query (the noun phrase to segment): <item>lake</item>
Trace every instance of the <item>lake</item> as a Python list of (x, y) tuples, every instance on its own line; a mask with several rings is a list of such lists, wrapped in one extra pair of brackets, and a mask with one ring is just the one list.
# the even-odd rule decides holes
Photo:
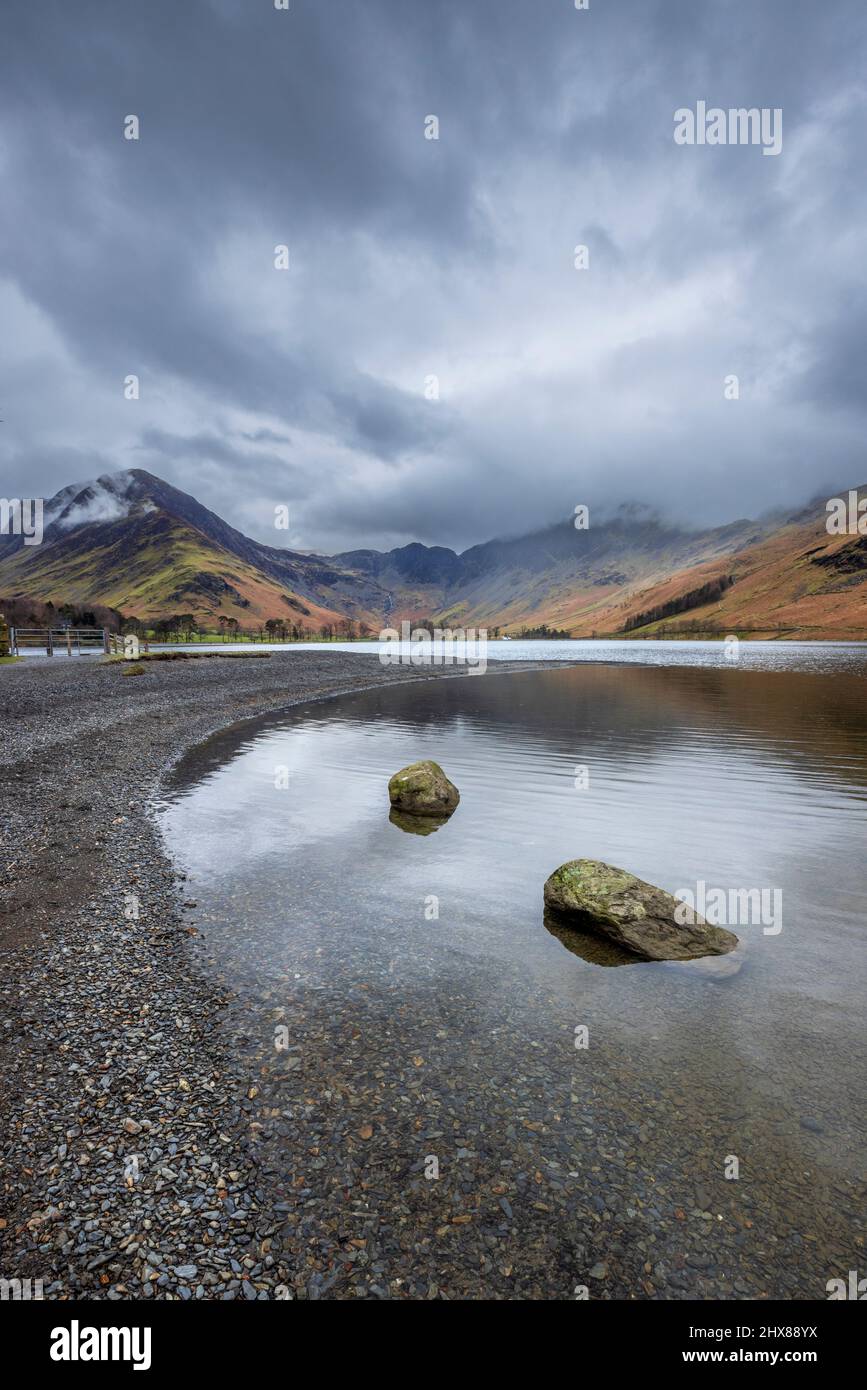
[[(233, 995), (224, 1020), (249, 1079), (264, 1184), (304, 1296), (590, 1298), (826, 1298), (826, 1281), (858, 1268), (862, 1217), (867, 787), (867, 662), (862, 649), (759, 644), (794, 667), (785, 671), (728, 665), (604, 664), (417, 683), (362, 692), (236, 726), (192, 750), (175, 769), (159, 812), (167, 847), (188, 874), (199, 965)], [(780, 925), (738, 924), (740, 970), (726, 978), (707, 973), (703, 963), (602, 965), (585, 939), (554, 934), (542, 911), (542, 884), (556, 865), (575, 856), (605, 859), (671, 891), (707, 886), (779, 891)], [(440, 762), (462, 793), (452, 820), (424, 836), (390, 822), (386, 780), (401, 766), (427, 756)]]
[[(503, 639), (486, 641), (484, 651), (486, 661), (556, 661), (700, 667), (727, 669), (800, 671), (822, 673), (847, 672), (864, 674), (867, 669), (867, 643), (741, 641), (732, 649), (724, 641), (571, 639), (559, 641)], [(151, 643), (151, 650), (227, 651), (236, 652), (245, 650), (338, 651), (369, 655), (379, 653), (380, 643), (375, 641), (302, 643)], [(477, 658), (476, 646), (454, 643), (454, 654)], [(401, 653), (409, 665), (413, 646), (406, 642), (398, 644)]]

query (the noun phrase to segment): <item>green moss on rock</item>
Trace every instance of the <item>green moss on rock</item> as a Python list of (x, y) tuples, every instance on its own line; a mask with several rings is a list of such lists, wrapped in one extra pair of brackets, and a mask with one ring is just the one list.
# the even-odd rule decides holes
[(450, 815), (459, 804), (460, 794), (437, 763), (430, 760), (425, 760), (407, 766), (393, 775), (388, 784), (389, 796), (392, 807), (402, 813), (419, 816), (433, 816), (440, 817)]
[(621, 947), (647, 960), (687, 960), (704, 956), (725, 954), (738, 945), (738, 938), (731, 932), (710, 924), (696, 913), (691, 921), (681, 921), (684, 905), (667, 892), (623, 870), (598, 861), (578, 859), (563, 864), (551, 874), (544, 887), (544, 903), (576, 929), (600, 933)]

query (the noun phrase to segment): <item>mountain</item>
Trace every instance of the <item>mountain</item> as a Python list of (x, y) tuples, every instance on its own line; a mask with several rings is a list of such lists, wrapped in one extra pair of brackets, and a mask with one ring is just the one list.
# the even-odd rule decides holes
[(755, 636), (867, 641), (867, 537), (828, 535), (826, 501), (822, 496), (791, 515), (777, 514), (756, 521), (742, 520), (717, 528), (691, 531), (666, 523), (643, 507), (627, 506), (581, 532), (570, 521), (515, 539), (490, 541), (457, 555), (452, 551), (413, 545), (387, 552), (357, 551), (335, 556), (335, 561), (368, 574), (395, 595), (394, 613), (409, 616), (427, 613), (444, 626), (499, 627), (510, 633), (544, 626), (580, 637), (628, 633), (636, 637), (688, 631), (690, 626), (751, 632)]
[(270, 547), (250, 539), (187, 495), (144, 470), (136, 469), (65, 488), (45, 505), (43, 545), (25, 546), (21, 537), (0, 537), (0, 592), (56, 601), (97, 602), (146, 619), (181, 612), (193, 613), (199, 620), (235, 616), (243, 625), (278, 616), (313, 629), (348, 617), (364, 621), (385, 605), (386, 596), (365, 577), (345, 570), (323, 557)]
[(709, 628), (749, 631), (756, 636), (867, 640), (867, 537), (827, 534), (824, 497), (793, 513), (695, 531), (670, 524), (644, 508), (628, 505), (578, 531), (570, 519), (526, 536), (488, 541), (462, 552), (414, 543), (385, 552), (358, 549), (328, 557), (269, 546), (250, 539), (189, 496), (141, 469), (62, 489), (46, 506), (43, 545), (27, 548), (20, 537), (0, 536), (0, 594), (42, 600), (106, 605), (144, 619), (192, 612), (201, 624), (215, 626), (221, 615), (249, 628), (276, 617), (313, 632), (324, 626), (346, 631), (347, 620), (375, 632), (404, 618), (428, 618), (444, 625), (498, 628), (511, 633), (544, 626), (581, 636), (626, 633), (636, 637)]

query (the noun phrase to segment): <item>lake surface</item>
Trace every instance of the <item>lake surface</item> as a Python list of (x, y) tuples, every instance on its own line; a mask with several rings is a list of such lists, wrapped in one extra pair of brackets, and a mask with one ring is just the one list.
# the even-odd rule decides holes
[[(477, 666), (481, 656), (486, 664), (502, 661), (606, 663), (753, 670), (864, 674), (867, 664), (867, 643), (741, 641), (734, 648), (723, 641), (685, 641), (573, 639), (558, 641), (503, 639), (486, 641), (481, 650), (476, 642), (452, 644), (453, 657)], [(347, 652), (370, 656), (391, 648), (376, 641), (292, 642), (209, 642), (182, 643), (149, 642), (150, 651), (221, 652), (239, 654), (246, 651)], [(395, 645), (406, 665), (411, 665), (419, 649), (408, 642)], [(27, 657), (48, 657), (46, 648), (22, 647), (21, 655)], [(101, 646), (74, 653), (75, 660), (80, 656), (103, 657)], [(66, 651), (58, 645), (54, 656), (66, 658)]]
[[(235, 728), (204, 743), (179, 764), (160, 814), (167, 845), (189, 874), (201, 965), (233, 993), (226, 1020), (256, 1091), (250, 1105), (268, 1188), (303, 1296), (567, 1298), (683, 1298), (826, 1297), (825, 1282), (863, 1264), (864, 998), (867, 921), (867, 661), (857, 674), (606, 665), (444, 680), (362, 692)], [(708, 887), (779, 890), (781, 928), (738, 922), (740, 971), (722, 979), (699, 963), (599, 965), (586, 939), (553, 935), (543, 917), (542, 884), (557, 864), (574, 857), (601, 858), (673, 891)], [(390, 823), (386, 781), (401, 765), (433, 756), (461, 790), (461, 805), (448, 823), (425, 836)]]
[[(503, 639), (484, 643), (484, 654), (486, 661), (557, 661), (700, 667), (722, 669), (799, 671), (821, 673), (861, 673), (867, 672), (867, 643), (740, 641), (733, 649), (723, 641), (580, 640), (574, 639), (559, 641)], [(379, 653), (380, 643), (369, 642), (166, 644), (151, 643), (151, 649), (206, 651), (281, 650), (296, 652), (312, 650), (322, 653), (331, 650), (369, 655)], [(454, 643), (454, 654), (475, 661), (480, 653), (474, 644)], [(415, 649), (410, 643), (399, 643), (399, 648), (408, 665)]]

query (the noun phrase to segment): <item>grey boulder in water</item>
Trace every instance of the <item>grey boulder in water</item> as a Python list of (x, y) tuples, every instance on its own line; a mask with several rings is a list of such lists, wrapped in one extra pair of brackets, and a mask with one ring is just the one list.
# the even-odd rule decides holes
[(396, 811), (415, 816), (432, 817), (448, 816), (454, 811), (460, 800), (460, 794), (439, 765), (431, 760), (423, 760), (407, 766), (393, 775), (388, 784), (391, 805)]
[(665, 891), (636, 877), (627, 871), (594, 860), (576, 859), (561, 865), (547, 880), (544, 887), (544, 903), (573, 928), (601, 934), (624, 949), (646, 960), (686, 960), (727, 954), (737, 946), (738, 938), (732, 933), (708, 922)]

